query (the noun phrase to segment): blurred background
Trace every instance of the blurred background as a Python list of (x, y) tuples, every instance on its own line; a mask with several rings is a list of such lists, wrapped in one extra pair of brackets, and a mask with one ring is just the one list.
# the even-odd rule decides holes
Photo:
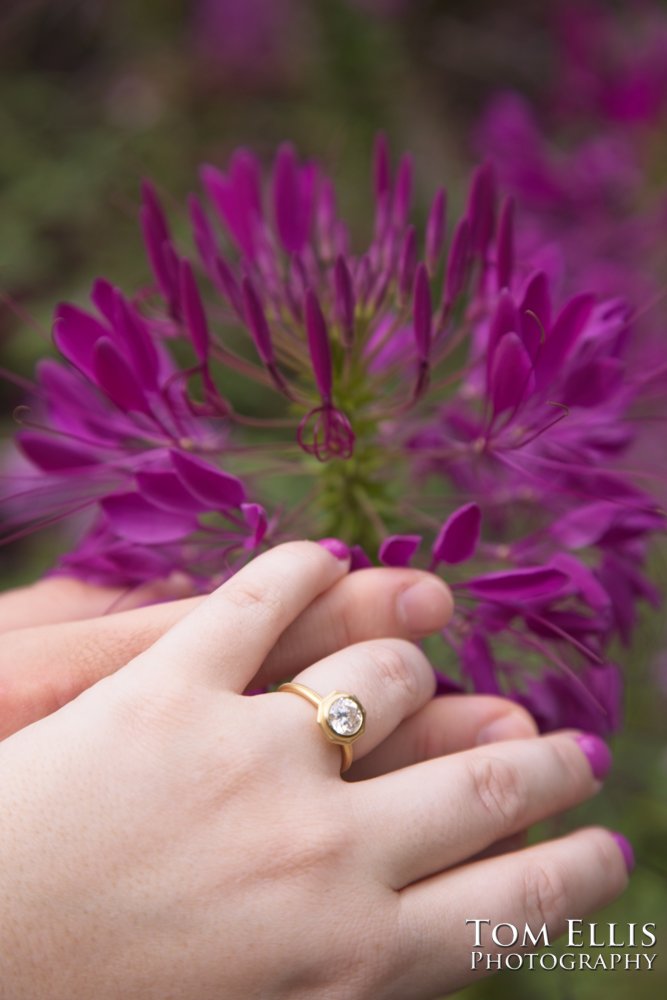
[[(667, 8), (659, 2), (537, 4), (521, 0), (141, 0), (1, 0), (0, 22), (0, 367), (28, 378), (37, 359), (49, 351), (52, 307), (62, 298), (84, 302), (91, 281), (101, 273), (131, 291), (149, 277), (136, 219), (140, 178), (153, 178), (177, 228), (185, 228), (184, 195), (197, 187), (197, 167), (204, 161), (223, 166), (235, 146), (250, 145), (268, 161), (278, 142), (290, 137), (304, 154), (322, 160), (337, 183), (344, 213), (363, 230), (369, 225), (370, 154), (374, 133), (383, 128), (395, 150), (415, 153), (418, 212), (423, 220), (435, 186), (445, 184), (455, 207), (462, 202), (471, 165), (485, 155), (495, 160), (504, 186), (517, 194), (524, 244), (538, 239), (560, 246), (567, 283), (582, 286), (592, 274), (603, 289), (642, 296), (648, 304), (652, 336), (665, 336), (660, 295), (667, 290)], [(616, 770), (601, 799), (565, 822), (601, 822), (630, 836), (640, 860), (627, 895), (599, 919), (622, 922), (658, 922), (658, 958), (653, 972), (509, 972), (464, 991), (466, 997), (616, 998), (654, 996), (667, 988), (664, 939), (667, 928), (666, 781), (667, 656), (662, 615), (647, 614), (632, 653), (618, 654), (630, 677), (626, 727), (615, 743)], [(57, 540), (41, 535), (0, 548), (3, 587), (30, 580), (48, 568)], [(19, 383), (0, 381), (0, 408), (6, 432), (24, 393)], [(667, 587), (664, 552), (655, 551), (654, 577)]]

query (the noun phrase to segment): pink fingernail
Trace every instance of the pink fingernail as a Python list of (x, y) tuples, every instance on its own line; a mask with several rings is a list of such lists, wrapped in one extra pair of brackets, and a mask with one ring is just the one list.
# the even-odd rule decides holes
[(350, 558), (350, 549), (345, 543), (338, 539), (334, 538), (325, 538), (318, 541), (318, 544), (327, 550), (336, 558), (342, 561)]
[(581, 733), (574, 738), (577, 743), (589, 762), (592, 771), (595, 778), (600, 781), (604, 779), (610, 770), (612, 762), (612, 755), (610, 750), (606, 743), (599, 737), (595, 734), (589, 733)]
[(623, 856), (628, 874), (632, 872), (635, 866), (635, 858), (633, 849), (626, 837), (619, 833), (610, 831), (613, 838), (616, 842)]

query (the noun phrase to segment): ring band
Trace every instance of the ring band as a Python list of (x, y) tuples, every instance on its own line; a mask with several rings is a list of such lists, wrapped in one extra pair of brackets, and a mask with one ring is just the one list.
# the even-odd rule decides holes
[(353, 760), (353, 752), (352, 743), (362, 735), (365, 729), (366, 715), (365, 710), (356, 696), (346, 692), (334, 691), (323, 697), (308, 687), (296, 682), (288, 682), (279, 686), (278, 691), (295, 694), (306, 700), (317, 709), (317, 721), (327, 740), (332, 743), (340, 746), (342, 755), (341, 774), (348, 770)]

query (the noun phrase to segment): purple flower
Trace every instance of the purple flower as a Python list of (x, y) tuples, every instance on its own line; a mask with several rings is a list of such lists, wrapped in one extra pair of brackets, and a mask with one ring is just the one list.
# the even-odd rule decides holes
[[(15, 485), (38, 523), (88, 510), (98, 513), (76, 552), (65, 557), (63, 565), (94, 581), (135, 584), (180, 566), (197, 578), (201, 567), (193, 537), (205, 542), (215, 569), (211, 578), (221, 579), (235, 552), (242, 550), (254, 527), (245, 522), (240, 509), (246, 497), (242, 481), (195, 454), (216, 455), (225, 450), (228, 432), (202, 417), (210, 410), (189, 396), (187, 389), (188, 372), (176, 368), (161, 334), (170, 321), (162, 320), (159, 332), (122, 294), (105, 282), (96, 282), (92, 296), (100, 312), (96, 315), (65, 304), (57, 309), (53, 337), (70, 367), (48, 360), (38, 367), (36, 401), (41, 415), (16, 437), (19, 445), (38, 472), (24, 475)], [(207, 321), (189, 266), (184, 262), (184, 331), (199, 359), (207, 351)], [(11, 511), (5, 522), (10, 532), (25, 525), (25, 510)], [(155, 549), (170, 542), (168, 553)], [(113, 559), (107, 563), (107, 549), (113, 552)], [(204, 383), (215, 391), (209, 378)]]
[[(67, 304), (57, 308), (53, 335), (61, 359), (39, 364), (33, 401), (16, 439), (30, 465), (12, 475), (6, 522), (8, 536), (71, 515), (79, 518), (79, 539), (57, 568), (94, 581), (133, 584), (179, 570), (205, 591), (264, 546), (291, 537), (340, 537), (350, 546), (354, 572), (372, 565), (445, 567), (458, 601), (455, 616), (443, 635), (441, 669), (451, 674), (445, 686), (506, 694), (528, 705), (545, 728), (582, 723), (604, 733), (619, 722), (621, 681), (608, 653), (613, 640), (630, 641), (639, 603), (656, 601), (644, 569), (650, 540), (664, 527), (658, 503), (630, 474), (636, 427), (629, 419), (649, 384), (634, 354), (632, 313), (624, 301), (587, 292), (564, 296), (536, 257), (524, 255), (511, 200), (499, 207), (494, 170), (486, 165), (474, 173), (464, 215), (446, 233), (444, 190), (433, 199), (424, 235), (409, 218), (415, 170), (410, 156), (393, 166), (386, 138), (376, 142), (372, 176), (375, 215), (368, 242), (352, 251), (347, 226), (337, 213), (334, 187), (320, 166), (300, 160), (292, 145), (282, 145), (269, 172), (247, 149), (234, 154), (227, 169), (202, 168), (205, 198), (189, 197), (195, 259), (175, 245), (155, 189), (145, 185), (141, 216), (152, 282), (133, 300), (103, 280), (94, 284), (91, 310)], [(222, 393), (221, 385), (234, 384), (234, 404)]]
[[(604, 295), (626, 295), (640, 303), (661, 296), (666, 215), (661, 156), (661, 140), (667, 108), (667, 15), (656, 3), (608, 5), (592, 0), (584, 4), (572, 2), (552, 6), (549, 57), (555, 68), (553, 87), (546, 87), (535, 106), (519, 94), (500, 92), (493, 95), (475, 131), (474, 142), (479, 153), (493, 162), (503, 188), (516, 197), (520, 209), (516, 218), (517, 242), (524, 256), (544, 255), (543, 265), (559, 271), (570, 289), (593, 288)], [(653, 310), (646, 322), (656, 324), (656, 340), (660, 337), (661, 310)]]

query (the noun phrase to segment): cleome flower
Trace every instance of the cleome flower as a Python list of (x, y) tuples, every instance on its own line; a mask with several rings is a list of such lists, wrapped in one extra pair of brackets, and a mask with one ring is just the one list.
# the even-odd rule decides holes
[(538, 101), (508, 90), (493, 93), (474, 130), (473, 143), (479, 155), (492, 159), (504, 189), (517, 197), (522, 208), (518, 231), (518, 244), (530, 255), (543, 254), (544, 264), (570, 286), (585, 277), (602, 294), (627, 295), (644, 304), (663, 299), (667, 205), (663, 181), (663, 138), (667, 109), (667, 73), (664, 56), (667, 44), (667, 18), (663, 6), (648, 1), (616, 6), (590, 0), (585, 4), (569, 2), (556, 5), (550, 13), (550, 56), (554, 69)]
[(353, 567), (419, 565), (446, 573), (457, 597), (457, 612), (433, 655), (445, 686), (503, 693), (528, 705), (545, 730), (572, 723), (605, 733), (619, 724), (622, 673), (608, 658), (613, 640), (630, 641), (639, 603), (658, 599), (643, 571), (648, 545), (664, 523), (657, 503), (622, 465), (635, 440), (630, 415), (645, 384), (630, 362), (632, 309), (620, 299), (601, 300), (587, 290), (560, 302), (547, 274), (515, 251), (513, 202), (498, 203), (494, 171), (487, 164), (475, 170), (464, 212), (448, 233), (446, 192), (436, 191), (422, 235), (412, 222), (413, 163), (405, 155), (394, 172), (385, 138), (378, 138), (373, 161), (374, 222), (370, 241), (358, 248), (338, 212), (334, 186), (316, 163), (301, 161), (289, 143), (279, 149), (267, 182), (257, 159), (245, 149), (234, 154), (226, 171), (207, 165), (200, 171), (204, 195), (188, 198), (194, 253), (177, 246), (154, 186), (143, 184), (141, 224), (153, 281), (131, 300), (104, 279), (94, 283), (89, 310), (65, 303), (55, 311), (54, 340), (60, 359), (42, 361), (17, 440), (28, 465), (12, 473), (6, 503), (8, 536), (74, 514), (80, 535), (57, 569), (91, 580), (132, 585), (179, 570), (206, 591), (261, 548), (289, 537), (339, 536), (352, 547)]

